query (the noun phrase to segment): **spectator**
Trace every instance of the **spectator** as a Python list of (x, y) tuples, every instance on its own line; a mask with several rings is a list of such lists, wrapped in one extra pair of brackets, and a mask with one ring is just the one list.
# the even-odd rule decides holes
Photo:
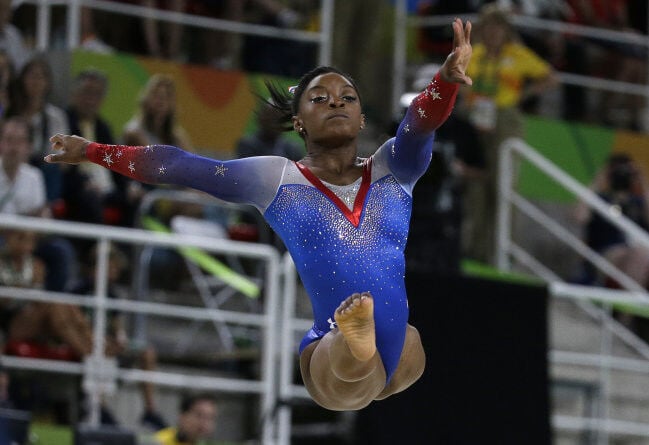
[(30, 51), (24, 40), (23, 35), (17, 27), (11, 23), (13, 13), (11, 0), (0, 0), (0, 50), (5, 51), (13, 62), (16, 69), (20, 71), (30, 56)]
[[(63, 195), (66, 206), (66, 219), (94, 223), (123, 224), (124, 207), (126, 200), (127, 181), (119, 175), (108, 173), (103, 169), (82, 164), (68, 167), (64, 172)], [(108, 89), (108, 79), (103, 72), (91, 68), (81, 71), (74, 79), (69, 104), (66, 110), (70, 130), (80, 134), (91, 135), (107, 143), (114, 143), (113, 131), (99, 113)]]
[[(18, 117), (11, 117), (4, 122), (0, 129), (0, 212), (5, 213), (44, 217), (50, 217), (50, 211), (46, 203), (45, 184), (42, 172), (27, 163), (30, 151), (30, 135), (29, 124), (25, 119)], [(45, 279), (45, 289), (55, 291), (63, 291), (69, 282), (76, 260), (74, 250), (70, 242), (63, 238), (50, 236), (39, 237), (36, 253), (45, 263), (47, 271)]]
[[(129, 341), (122, 313), (110, 311), (108, 317), (106, 339), (106, 354), (117, 358), (121, 367), (127, 367), (136, 366), (145, 370), (154, 370), (157, 366), (157, 355), (155, 350), (152, 346), (141, 347)], [(112, 299), (125, 298), (122, 291), (117, 284), (128, 266), (128, 260), (118, 247), (111, 245), (109, 252), (107, 278), (107, 296)], [(141, 423), (152, 430), (157, 430), (165, 427), (166, 423), (156, 409), (154, 384), (150, 382), (143, 382), (142, 389), (144, 408)], [(97, 252), (96, 248), (89, 251), (84, 262), (85, 268), (82, 278), (70, 291), (75, 294), (86, 295), (92, 295), (96, 292), (95, 285)], [(106, 423), (116, 423), (115, 417), (104, 408), (104, 416), (108, 419)], [(92, 315), (88, 312), (87, 317)]]
[[(44, 345), (54, 345), (64, 343), (72, 348), (73, 355), (79, 358), (92, 352), (91, 328), (82, 312), (75, 306), (57, 303), (16, 301), (11, 303), (4, 309), (9, 311), (8, 322), (8, 343), (19, 342), (32, 342)], [(4, 235), (4, 245), (0, 258), (0, 279), (2, 285), (35, 289), (43, 288), (45, 267), (35, 254), (37, 235), (33, 232), (18, 230), (7, 230)]]
[(473, 259), (491, 264), (495, 261), (495, 218), (498, 170), (498, 154), (502, 142), (511, 137), (524, 137), (522, 103), (547, 91), (558, 83), (552, 67), (519, 41), (507, 15), (494, 5), (489, 4), (482, 8), (476, 28), (478, 38), (467, 74), (475, 80), (473, 86), (465, 91), (469, 119), (479, 131), (485, 150), (485, 180), (481, 183), (473, 183), (467, 190), (467, 221), (474, 229), (467, 232), (465, 240), (466, 254)]
[(173, 77), (165, 74), (155, 74), (150, 77), (140, 94), (139, 101), (139, 111), (127, 123), (124, 128), (123, 139), (125, 144), (143, 145), (166, 144), (177, 145), (191, 151), (192, 146), (189, 136), (177, 120), (176, 99), (176, 86)]
[[(628, 155), (622, 153), (611, 155), (605, 167), (596, 176), (591, 189), (615, 209), (645, 230), (649, 230), (649, 182), (646, 175)], [(575, 217), (580, 226), (584, 228), (584, 235), (587, 245), (597, 252), (645, 288), (649, 283), (649, 252), (641, 246), (635, 244), (630, 240), (615, 226), (610, 223), (596, 212), (592, 212), (589, 206), (585, 202), (580, 202), (577, 207)]]
[(54, 81), (50, 64), (44, 54), (38, 54), (29, 59), (23, 67), (11, 89), (10, 106), (8, 116), (21, 116), (29, 121), (32, 133), (31, 139), (32, 147), (30, 162), (42, 170), (45, 178), (48, 204), (56, 211), (62, 195), (62, 168), (53, 168), (42, 161), (43, 156), (49, 151), (48, 136), (53, 132), (64, 131), (68, 129), (67, 118), (64, 110), (50, 102), (48, 98)]
[[(3, 230), (2, 237), (2, 247), (0, 251), (0, 285), (24, 288), (42, 288), (45, 274), (45, 266), (41, 260), (34, 255), (35, 246), (37, 237), (34, 232), (15, 230)], [(0, 303), (0, 326), (5, 340), (9, 335), (10, 325), (13, 317), (26, 303), (21, 300), (14, 300), (2, 299)]]
[(214, 396), (207, 393), (200, 393), (191, 395), (184, 395), (181, 400), (179, 416), (175, 426), (166, 428), (159, 431), (155, 434), (155, 439), (162, 445), (198, 445), (203, 441), (211, 438), (215, 430), (215, 425), (217, 414), (217, 404)]
[[(623, 153), (617, 153), (610, 156), (605, 166), (596, 176), (590, 189), (612, 206), (612, 211), (618, 212), (643, 229), (649, 232), (649, 180), (646, 174), (631, 157)], [(646, 247), (636, 244), (619, 229), (608, 221), (597, 212), (593, 212), (585, 202), (579, 202), (576, 208), (575, 215), (578, 224), (582, 227), (586, 244), (645, 289), (649, 286), (649, 251)], [(615, 317), (646, 340), (649, 339), (649, 325), (646, 319), (615, 311)], [(602, 286), (611, 287), (620, 287), (615, 280), (600, 273), (592, 272), (593, 268), (590, 263), (586, 263), (586, 277)]]
[[(189, 151), (193, 151), (192, 143), (188, 134), (178, 121), (176, 106), (176, 86), (173, 77), (165, 74), (153, 74), (140, 93), (138, 112), (126, 123), (122, 137), (124, 144), (145, 146), (158, 144), (171, 145), (183, 147)], [(129, 220), (131, 224), (140, 199), (152, 187), (136, 181), (128, 181)], [(160, 209), (165, 214), (163, 219), (168, 219), (173, 211), (167, 204), (167, 209)]]

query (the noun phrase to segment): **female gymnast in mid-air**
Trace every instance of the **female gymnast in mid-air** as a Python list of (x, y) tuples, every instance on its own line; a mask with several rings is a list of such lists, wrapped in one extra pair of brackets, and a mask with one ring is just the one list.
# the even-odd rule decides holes
[(404, 279), (405, 265), (404, 256), (411, 212), (413, 187), (429, 166), (435, 131), (451, 113), (460, 84), (472, 84), (465, 73), (472, 51), (470, 40), (471, 23), (456, 19), (452, 24), (454, 35), (453, 49), (431, 82), (412, 102), (395, 136), (382, 145), (368, 158), (358, 158), (358, 136), (365, 123), (358, 89), (353, 79), (333, 67), (319, 67), (305, 74), (297, 86), (286, 92), (268, 84), (271, 97), (265, 105), (275, 108), (282, 122), (301, 136), (306, 146), (306, 156), (297, 162), (278, 156), (261, 156), (222, 161), (195, 155), (176, 147), (163, 145), (143, 146), (104, 145), (89, 141), (78, 136), (56, 134), (50, 138), (55, 154), (46, 155), (46, 162), (78, 163), (90, 161), (140, 181), (155, 184), (173, 184), (201, 190), (223, 200), (255, 206), (281, 238), (291, 255), (313, 306), (314, 325), (305, 335), (299, 347), (301, 373), (306, 387), (315, 402), (329, 410), (356, 410), (408, 388), (422, 375), (425, 364), (425, 353), (417, 330), (407, 322), (409, 311)]

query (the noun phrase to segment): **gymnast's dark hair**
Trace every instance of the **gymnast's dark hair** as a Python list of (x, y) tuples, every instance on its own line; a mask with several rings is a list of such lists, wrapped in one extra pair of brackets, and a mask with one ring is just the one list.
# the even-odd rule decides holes
[(296, 115), (299, 109), (300, 100), (307, 86), (314, 78), (323, 74), (332, 73), (338, 74), (346, 78), (351, 84), (356, 91), (360, 102), (360, 92), (356, 83), (352, 77), (338, 69), (330, 66), (319, 66), (304, 74), (292, 92), (282, 88), (270, 81), (265, 81), (266, 87), (270, 95), (270, 99), (259, 96), (262, 101), (262, 106), (270, 107), (277, 112), (277, 129), (283, 131), (293, 131), (292, 117)]

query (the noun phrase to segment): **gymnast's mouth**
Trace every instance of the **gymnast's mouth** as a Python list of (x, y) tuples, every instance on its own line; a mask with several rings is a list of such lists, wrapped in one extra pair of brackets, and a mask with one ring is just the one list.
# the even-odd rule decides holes
[(346, 114), (342, 113), (338, 113), (330, 115), (327, 118), (327, 120), (338, 118), (342, 118), (347, 119), (350, 117)]

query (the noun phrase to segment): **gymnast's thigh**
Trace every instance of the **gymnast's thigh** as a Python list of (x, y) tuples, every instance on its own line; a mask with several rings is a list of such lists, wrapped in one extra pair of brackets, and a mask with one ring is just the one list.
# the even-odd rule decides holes
[(376, 399), (378, 400), (386, 398), (391, 395), (402, 391), (409, 387), (419, 379), (423, 373), (425, 366), (426, 358), (420, 336), (416, 328), (408, 324), (406, 330), (406, 336), (403, 348), (397, 368), (393, 374), (388, 384)]

